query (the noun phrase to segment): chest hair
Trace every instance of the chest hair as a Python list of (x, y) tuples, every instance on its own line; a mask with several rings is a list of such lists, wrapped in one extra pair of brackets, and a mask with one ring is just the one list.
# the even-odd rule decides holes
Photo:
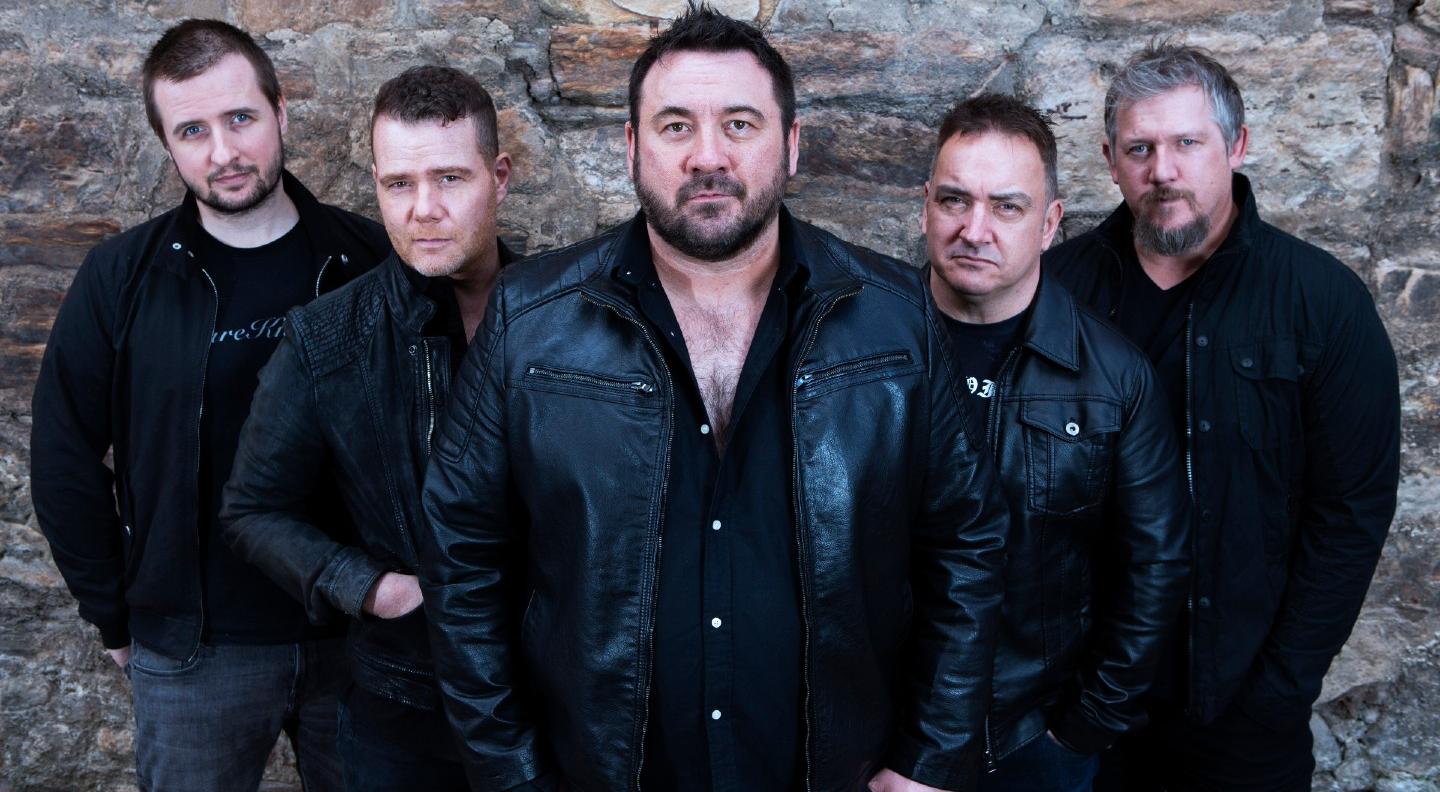
[(737, 385), (764, 305), (762, 292), (759, 299), (741, 301), (731, 305), (702, 305), (692, 301), (678, 301), (673, 306), (680, 325), (716, 443), (723, 452), (732, 415)]

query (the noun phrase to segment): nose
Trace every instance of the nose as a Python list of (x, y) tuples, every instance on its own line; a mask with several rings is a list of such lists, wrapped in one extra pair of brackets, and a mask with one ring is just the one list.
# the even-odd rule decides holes
[(718, 131), (710, 128), (701, 128), (693, 138), (693, 146), (688, 159), (688, 168), (692, 174), (722, 172), (728, 169), (728, 160), (725, 137)]
[(212, 163), (216, 166), (222, 167), (231, 163), (236, 159), (237, 153), (228, 140), (228, 133), (221, 129), (214, 129), (211, 133), (211, 151), (210, 156)]
[(959, 238), (971, 246), (978, 247), (989, 243), (992, 230), (992, 221), (989, 215), (988, 207), (982, 202), (976, 201), (963, 216), (959, 232)]
[(1161, 184), (1171, 182), (1178, 178), (1178, 164), (1176, 158), (1167, 146), (1156, 146), (1152, 156), (1151, 179), (1153, 183)]
[(436, 186), (428, 181), (421, 181), (417, 186), (415, 203), (413, 209), (413, 217), (420, 222), (434, 222), (440, 220), (444, 213), (443, 203)]

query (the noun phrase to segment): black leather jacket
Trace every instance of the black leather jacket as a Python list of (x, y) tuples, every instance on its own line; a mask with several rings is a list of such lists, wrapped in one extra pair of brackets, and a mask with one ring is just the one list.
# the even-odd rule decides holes
[(991, 758), (997, 761), (1050, 729), (1066, 746), (1083, 753), (1099, 752), (1121, 733), (1144, 724), (1142, 696), (1150, 683), (1165, 640), (1181, 611), (1188, 586), (1189, 505), (1171, 414), (1147, 358), (1117, 330), (1080, 305), (1061, 284), (1043, 277), (1018, 347), (1001, 366), (986, 422), (986, 443), (992, 448), (1011, 509), (1002, 624), (995, 660), (994, 699), (988, 722)]
[[(97, 246), (82, 264), (56, 318), (34, 393), (30, 486), (38, 520), (83, 618), (98, 627), (106, 648), (125, 647), (133, 637), (147, 647), (174, 658), (190, 658), (198, 648), (204, 625), (200, 573), (198, 495), (201, 402), (217, 303), (216, 291), (196, 252), (203, 234), (193, 194), (187, 194), (182, 205)], [(372, 267), (390, 251), (384, 228), (366, 218), (320, 203), (287, 171), (282, 178), (321, 265), (315, 293), (327, 292)], [(113, 471), (106, 463), (106, 451), (113, 447)]]
[[(657, 572), (673, 422), (673, 383), (662, 354), (632, 305), (628, 288), (614, 278), (616, 239), (646, 232), (642, 216), (613, 232), (516, 266), (504, 275), (457, 381), (450, 416), (438, 438), (423, 497), (431, 531), (420, 542), (421, 574), (442, 690), (475, 789), (503, 789), (555, 770), (570, 788), (608, 791), (638, 788), (647, 728)], [(791, 404), (793, 498), (804, 636), (804, 760), (807, 790), (859, 790), (883, 764), (925, 783), (948, 789), (971, 789), (979, 767), (999, 603), (1006, 509), (988, 461), (965, 438), (961, 403), (945, 340), (918, 271), (794, 220), (782, 210), (781, 239), (810, 272), (792, 316)], [(528, 549), (528, 603), (523, 612), (505, 606), (506, 558), (519, 546)]]
[[(354, 682), (375, 693), (423, 709), (439, 709), (423, 609), (390, 621), (362, 614), (362, 602), (378, 578), (388, 570), (413, 574), (417, 564), (412, 534), (424, 518), (420, 510), (420, 488), (433, 434), (450, 388), (450, 338), (422, 334), (437, 307), (407, 274), (400, 259), (393, 254), (380, 266), (344, 288), (288, 313), (286, 336), (262, 372), (249, 417), (243, 431), (221, 513), (228, 539), (240, 557), (257, 566), (304, 604), (311, 621), (324, 622), (341, 611), (352, 618), (349, 644)], [(315, 491), (335, 486), (356, 534), (346, 537), (316, 526), (307, 505)]]
[[(1400, 441), (1398, 379), (1394, 354), (1368, 291), (1357, 276), (1330, 255), (1260, 220), (1248, 179), (1236, 173), (1232, 188), (1239, 215), (1222, 245), (1197, 272), (1184, 336), (1187, 363), (1184, 459), (1196, 514), (1188, 655), (1188, 709), (1192, 717), (1207, 723), (1233, 705), (1261, 723), (1294, 728), (1307, 720), (1330, 662), (1350, 633), (1383, 546), (1396, 503)], [(1125, 286), (1119, 252), (1131, 243), (1132, 216), (1123, 203), (1102, 225), (1045, 254), (1045, 269), (1103, 314), (1112, 315)]]

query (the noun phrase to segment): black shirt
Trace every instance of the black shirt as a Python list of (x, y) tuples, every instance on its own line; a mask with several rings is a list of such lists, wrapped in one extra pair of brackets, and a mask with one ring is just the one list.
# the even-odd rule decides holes
[(1144, 350), (1155, 368), (1176, 422), (1177, 437), (1185, 438), (1185, 327), (1193, 288), (1198, 279), (1194, 274), (1172, 288), (1163, 290), (1146, 274), (1132, 246), (1126, 245), (1120, 251), (1123, 272), (1121, 292), (1117, 302), (1114, 320), (1125, 335)]
[(259, 372), (283, 337), (286, 310), (312, 300), (319, 268), (304, 230), (299, 223), (275, 241), (255, 248), (233, 248), (207, 235), (201, 251), (200, 265), (214, 288), (218, 301), (205, 375), (201, 427), (199, 512), (205, 639), (215, 643), (263, 644), (299, 641), (312, 634), (302, 606), (257, 569), (236, 557), (221, 533), (218, 517), (222, 489), (230, 474), (241, 428), (248, 415)]
[(946, 315), (945, 320), (955, 360), (964, 380), (968, 397), (965, 401), (967, 425), (973, 444), (989, 443), (985, 427), (1000, 370), (1010, 352), (1017, 344), (1029, 313), (1028, 309), (1012, 317), (995, 323), (977, 324), (963, 322)]
[(615, 276), (634, 287), (635, 302), (663, 353), (674, 385), (674, 424), (659, 565), (659, 582), (643, 786), (659, 790), (782, 790), (794, 788), (803, 770), (800, 741), (802, 632), (793, 518), (788, 376), (790, 307), (803, 279), (782, 238), (781, 266), (757, 327), (738, 382), (724, 454), (719, 454), (680, 328), (657, 277), (643, 223), (623, 245)]

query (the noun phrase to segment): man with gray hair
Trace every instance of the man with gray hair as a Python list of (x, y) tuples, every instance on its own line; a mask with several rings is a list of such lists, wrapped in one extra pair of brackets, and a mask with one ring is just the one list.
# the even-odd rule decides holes
[(1329, 254), (1261, 221), (1249, 180), (1239, 173), (1249, 141), (1240, 92), (1225, 68), (1201, 50), (1165, 43), (1149, 46), (1126, 62), (1106, 95), (1104, 155), (1125, 202), (1097, 228), (1045, 254), (1047, 271), (1108, 316), (1151, 356), (1177, 418), (1196, 523), (1192, 541), (1194, 575), (1183, 627), (1170, 643), (1171, 656), (1152, 693), (1150, 727), (1106, 763), (1101, 780), (1128, 789), (1308, 790), (1313, 769), (1309, 715), (1330, 662), (1350, 635), (1395, 509), (1400, 434), (1397, 371), (1393, 352), (1364, 282)]

